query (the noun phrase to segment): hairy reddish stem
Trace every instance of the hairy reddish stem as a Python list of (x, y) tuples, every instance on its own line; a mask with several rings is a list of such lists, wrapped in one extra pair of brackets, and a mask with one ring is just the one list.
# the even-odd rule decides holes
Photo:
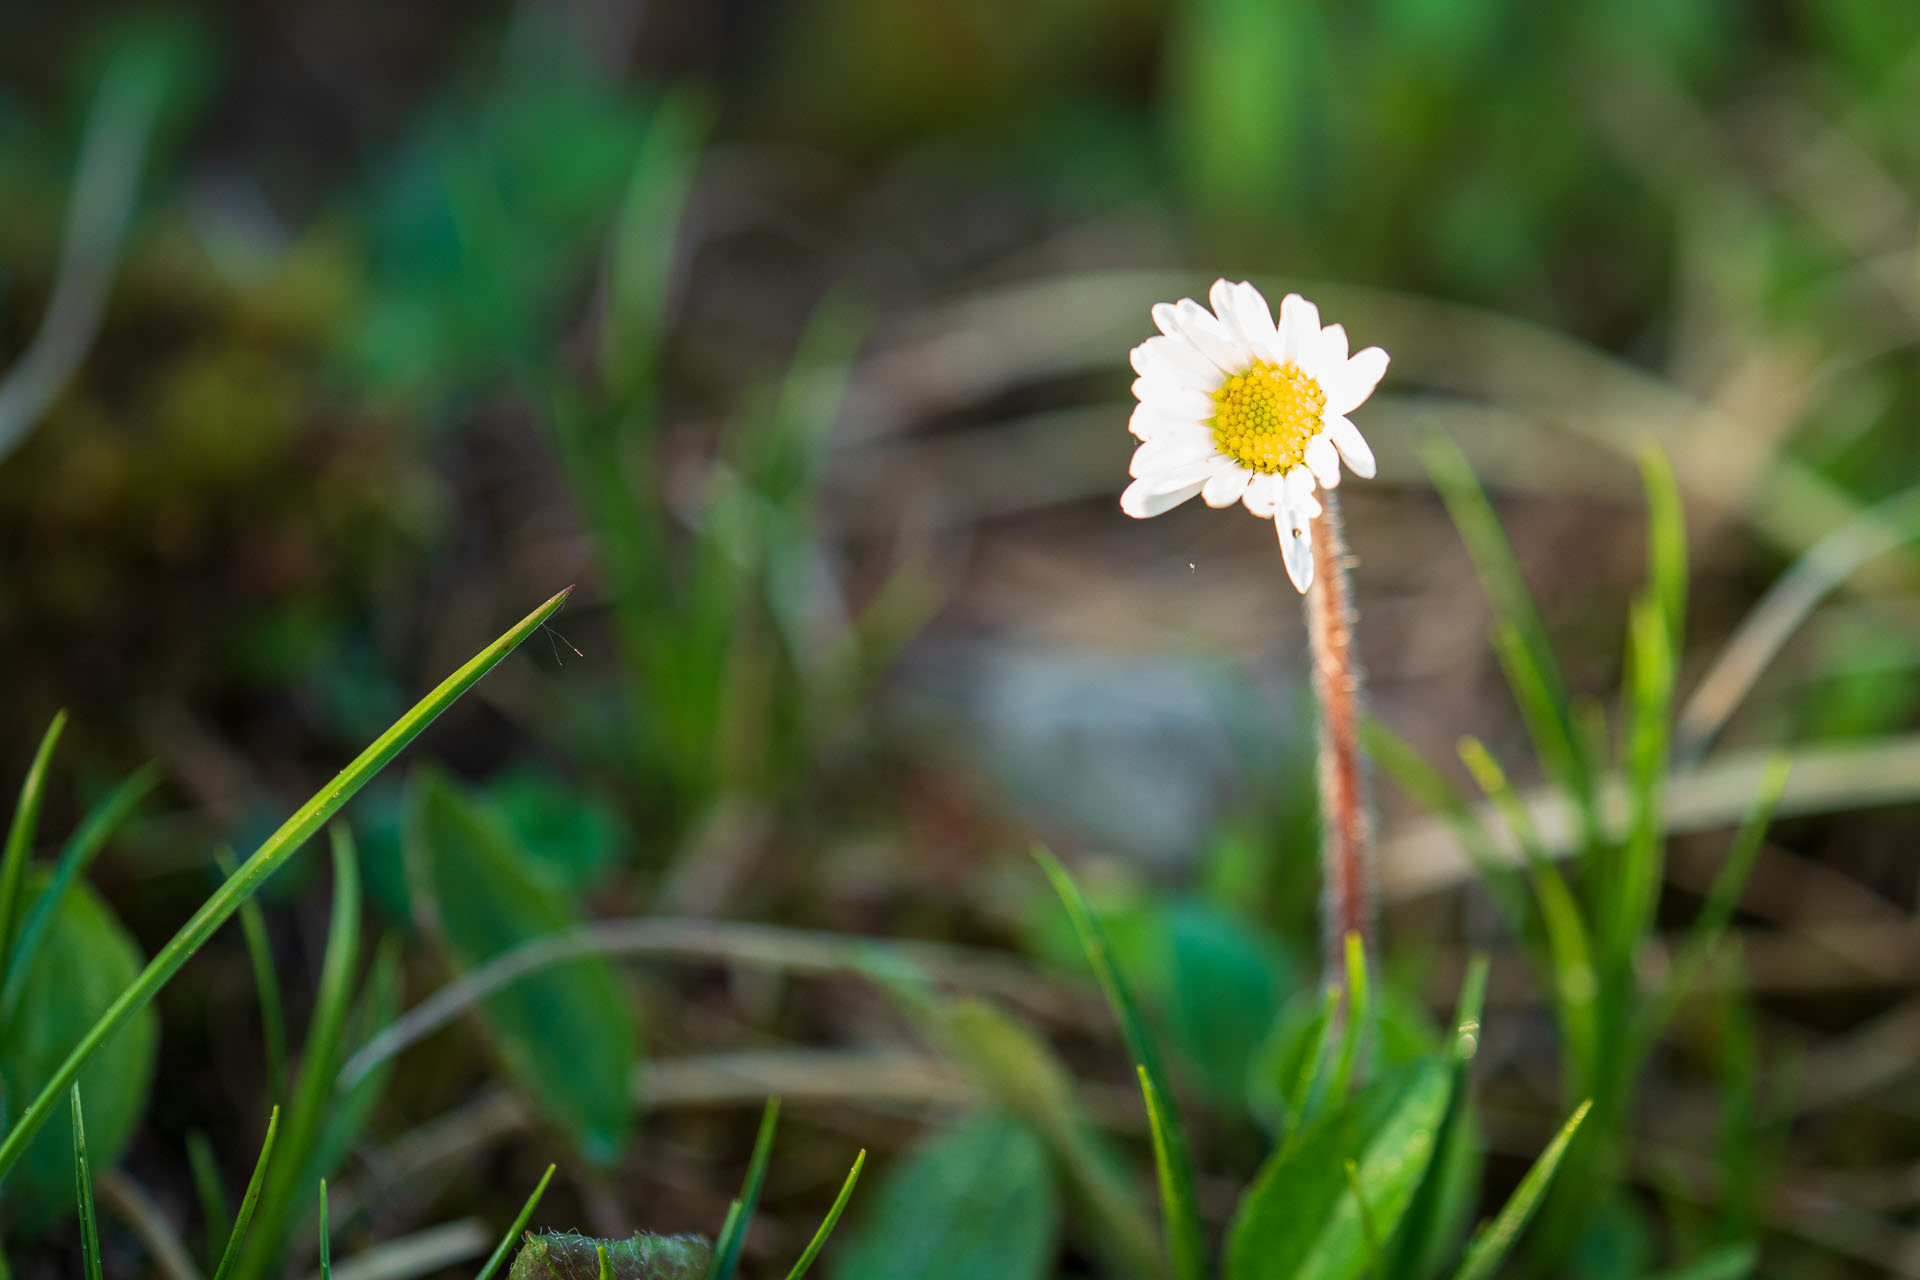
[(1325, 889), (1321, 922), (1328, 978), (1346, 987), (1345, 936), (1356, 932), (1370, 953), (1374, 930), (1375, 894), (1366, 770), (1359, 739), (1364, 680), (1353, 642), (1353, 612), (1348, 572), (1349, 562), (1336, 493), (1322, 493), (1323, 514), (1310, 524), (1315, 577), (1305, 599), (1312, 658), (1313, 685), (1319, 712), (1319, 784), (1323, 830), (1322, 854)]

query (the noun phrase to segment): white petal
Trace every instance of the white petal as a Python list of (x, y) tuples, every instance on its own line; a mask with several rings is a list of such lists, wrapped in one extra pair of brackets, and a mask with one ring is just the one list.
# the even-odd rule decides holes
[(1227, 331), (1213, 314), (1192, 299), (1184, 299), (1176, 306), (1174, 320), (1179, 334), (1224, 371), (1232, 373), (1244, 370), (1251, 361), (1250, 355)]
[(1152, 492), (1165, 492), (1175, 490), (1190, 484), (1201, 484), (1220, 472), (1239, 469), (1240, 464), (1234, 459), (1223, 455), (1213, 454), (1196, 460), (1157, 470), (1138, 481)]
[(1203, 424), (1181, 415), (1169, 414), (1148, 404), (1138, 404), (1129, 419), (1129, 431), (1141, 440), (1150, 440), (1169, 433), (1189, 428), (1205, 429)]
[(1376, 473), (1376, 461), (1370, 447), (1359, 431), (1349, 419), (1337, 415), (1328, 417), (1324, 429), (1326, 437), (1336, 446), (1347, 465), (1357, 475), (1370, 480)]
[(1341, 477), (1340, 472), (1339, 455), (1333, 444), (1323, 432), (1310, 440), (1304, 451), (1305, 462), (1322, 487), (1330, 489), (1337, 487)]
[(1250, 512), (1264, 518), (1274, 517), (1282, 508), (1284, 500), (1284, 481), (1278, 473), (1260, 473), (1253, 478), (1244, 497), (1244, 502)]
[(1302, 523), (1321, 514), (1322, 508), (1314, 494), (1315, 482), (1312, 473), (1305, 467), (1296, 467), (1284, 474), (1284, 494), (1281, 509), (1293, 512)]
[(1248, 282), (1243, 281), (1235, 289), (1237, 325), (1246, 343), (1258, 358), (1275, 364), (1284, 363), (1284, 351), (1271, 310), (1260, 291)]
[(1321, 382), (1328, 399), (1324, 410), (1330, 415), (1345, 415), (1366, 401), (1385, 374), (1389, 361), (1387, 353), (1379, 347), (1369, 347), (1355, 354), (1337, 371), (1332, 372)]
[(1297, 294), (1287, 294), (1283, 300), (1278, 330), (1285, 360), (1301, 364), (1310, 358), (1321, 331), (1317, 306)]
[(1209, 393), (1218, 388), (1225, 376), (1217, 366), (1182, 337), (1156, 337), (1139, 344), (1131, 353), (1133, 368), (1144, 377), (1177, 369), (1183, 376), (1179, 379)]
[(1275, 516), (1275, 524), (1286, 570), (1297, 590), (1304, 595), (1313, 582), (1314, 570), (1309, 533), (1303, 522), (1296, 526), (1289, 512), (1283, 510)]
[(1124, 491), (1120, 499), (1122, 510), (1130, 516), (1140, 519), (1156, 516), (1174, 508), (1198, 494), (1206, 481), (1202, 480), (1182, 488), (1163, 492), (1151, 492), (1144, 481), (1137, 481)]
[(1216, 407), (1208, 396), (1199, 391), (1176, 382), (1156, 378), (1137, 378), (1132, 387), (1133, 393), (1140, 402), (1178, 418), (1197, 421), (1214, 413)]
[(1309, 364), (1304, 367), (1309, 374), (1318, 379), (1341, 369), (1348, 358), (1349, 347), (1347, 334), (1342, 325), (1334, 324), (1322, 328), (1309, 356)]
[(1231, 470), (1219, 472), (1206, 482), (1202, 492), (1203, 498), (1209, 507), (1224, 508), (1238, 502), (1247, 489), (1254, 473), (1237, 466)]
[(1202, 432), (1198, 438), (1183, 436), (1161, 436), (1141, 445), (1135, 450), (1130, 466), (1130, 474), (1136, 478), (1150, 477), (1164, 471), (1201, 461), (1216, 454), (1215, 444), (1210, 433)]

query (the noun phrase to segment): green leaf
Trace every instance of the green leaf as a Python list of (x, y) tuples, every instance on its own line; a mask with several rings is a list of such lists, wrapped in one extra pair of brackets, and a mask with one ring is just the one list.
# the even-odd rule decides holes
[(77, 1082), (69, 1091), (72, 1120), (72, 1145), (77, 1204), (81, 1230), (86, 1280), (103, 1280), (93, 1189), (93, 1180), (88, 1158), (80, 1089)]
[[(534, 973), (487, 996), (477, 1010), (495, 1052), (538, 1110), (560, 1127), (590, 1160), (607, 1165), (622, 1152), (632, 1120), (631, 1080), (637, 1057), (638, 1031), (624, 991), (611, 966), (598, 956)], [(525, 854), (496, 810), (434, 769), (422, 769), (410, 782), (404, 844), (413, 901), (458, 972), (469, 969), (531, 939), (566, 931), (582, 923), (572, 904), (530, 868)]]
[[(1163, 1101), (1171, 1100), (1166, 1077), (1137, 1007), (1120, 974), (1108, 942), (1075, 883), (1062, 865), (1044, 848), (1036, 847), (1033, 852), (1066, 908), (1090, 964), (1116, 1018), (1136, 1066), (1149, 1078), (1154, 1093)], [(1155, 1145), (1161, 1185), (1176, 1187), (1176, 1194), (1162, 1203), (1167, 1244), (1174, 1275), (1180, 1280), (1202, 1280), (1206, 1271), (1205, 1248), (1199, 1225), (1189, 1211), (1197, 1201), (1187, 1140), (1177, 1111), (1169, 1105), (1162, 1116), (1161, 1141)]]
[(327, 1200), (327, 1185), (325, 1179), (321, 1179), (318, 1184), (318, 1225), (317, 1230), (319, 1253), (319, 1265), (321, 1280), (331, 1280), (330, 1227)]
[(7, 1175), (90, 1058), (124, 1026), (135, 1019), (176, 972), (269, 876), (429, 724), (557, 610), (572, 591), (571, 586), (543, 604), (436, 687), (300, 808), (216, 891), (162, 949), (132, 983), (123, 983), (116, 997), (55, 1070), (0, 1143), (0, 1178)]
[(1436, 1145), (1436, 1153), (1401, 1223), (1395, 1239), (1390, 1275), (1414, 1277), (1432, 1274), (1443, 1255), (1450, 1255), (1452, 1245), (1478, 1200), (1480, 1153), (1471, 1115), (1473, 1100), (1470, 1072), (1482, 1038), (1482, 1019), (1490, 964), (1485, 955), (1475, 955), (1469, 965), (1456, 1003), (1452, 1049), (1452, 1076), (1447, 1107)]
[[(118, 1162), (144, 1112), (156, 1054), (158, 1023), (150, 1011), (127, 1020), (103, 1043), (84, 1071), (61, 1082), (62, 1065), (139, 972), (140, 957), (135, 945), (88, 886), (76, 883), (64, 894), (23, 977), (20, 1000), (10, 1033), (0, 1044), (0, 1092), (10, 1098), (29, 1098), (58, 1082), (61, 1099), (76, 1080), (89, 1101), (93, 1155), (96, 1163), (107, 1168)], [(27, 1235), (71, 1210), (70, 1141), (51, 1128), (29, 1142), (22, 1138), (18, 1160), (5, 1184), (5, 1203), (15, 1229)], [(47, 890), (51, 876), (34, 872), (24, 884), (28, 893), (36, 897)], [(24, 1119), (13, 1132), (24, 1132)]]
[[(665, 1237), (638, 1233), (625, 1240), (595, 1240), (572, 1233), (527, 1235), (509, 1273), (510, 1280), (600, 1280), (600, 1253), (604, 1249), (615, 1280), (702, 1280), (711, 1261), (711, 1248), (705, 1240), (692, 1236)], [(520, 1238), (517, 1231), (510, 1238)]]
[(57, 713), (44, 734), (21, 787), (0, 858), (0, 983), (6, 979), (18, 918), (23, 908), (21, 894), (31, 853), (51, 759), (67, 720), (65, 710)]
[(708, 1280), (730, 1280), (737, 1269), (746, 1231), (756, 1209), (768, 1166), (781, 1103), (776, 1097), (769, 1099), (765, 1105), (742, 1192), (731, 1204), (706, 1274)]
[(864, 1166), (867, 1153), (863, 1148), (859, 1153), (831, 1207), (800, 1257), (789, 1271), (787, 1280), (802, 1280), (833, 1231), (850, 1199)]
[(269, 1121), (255, 1168), (250, 1178), (213, 1280), (226, 1280), (237, 1263), (264, 1186), (277, 1134), (280, 1108), (276, 1105), (270, 1113)]
[[(271, 1096), (283, 1096), (288, 1082), (287, 1032), (281, 988), (262, 911), (256, 899), (249, 899), (240, 907), (240, 919), (261, 1009), (262, 1029), (268, 1068), (268, 1084)], [(232, 876), (235, 868), (230, 852), (223, 850), (215, 858), (223, 878)]]
[(985, 1115), (917, 1150), (888, 1173), (865, 1220), (834, 1267), (835, 1280), (1037, 1280), (1052, 1273), (1061, 1225), (1061, 1207), (1043, 1139), (1009, 1117)]
[(1282, 971), (1267, 940), (1226, 914), (1197, 902), (1182, 902), (1169, 913), (1169, 987), (1165, 1001), (1166, 1023), (1176, 1048), (1217, 1101), (1244, 1106), (1249, 1070), (1275, 1019), (1280, 1001)]
[(1583, 1101), (1530, 1169), (1495, 1219), (1477, 1231), (1454, 1280), (1483, 1280), (1492, 1275), (1510, 1250), (1546, 1192), (1555, 1172), (1573, 1137), (1592, 1105)]
[(1646, 1280), (1741, 1280), (1753, 1270), (1758, 1261), (1757, 1250), (1752, 1243), (1744, 1242), (1712, 1250), (1689, 1263), (1660, 1272)]
[(550, 1163), (514, 1221), (478, 1273), (477, 1280), (490, 1280), (505, 1259), (514, 1242), (521, 1237), (555, 1173), (556, 1166)]
[(1347, 976), (1340, 1046), (1333, 1075), (1334, 1101), (1337, 1106), (1345, 1103), (1351, 1089), (1362, 1043), (1369, 1035), (1370, 987), (1364, 946), (1358, 933), (1349, 931), (1344, 940), (1344, 972)]
[(1429, 1164), (1451, 1090), (1448, 1063), (1429, 1057), (1363, 1088), (1343, 1107), (1325, 1114), (1270, 1159), (1244, 1197), (1230, 1233), (1226, 1274), (1233, 1280), (1349, 1280), (1364, 1273), (1369, 1261), (1365, 1221), (1345, 1177), (1344, 1162), (1354, 1159), (1378, 1231), (1389, 1236), (1399, 1225)]
[(216, 1156), (204, 1130), (194, 1129), (187, 1133), (187, 1152), (206, 1235), (204, 1261), (209, 1265), (216, 1263), (221, 1250), (223, 1234), (229, 1226), (229, 1209)]

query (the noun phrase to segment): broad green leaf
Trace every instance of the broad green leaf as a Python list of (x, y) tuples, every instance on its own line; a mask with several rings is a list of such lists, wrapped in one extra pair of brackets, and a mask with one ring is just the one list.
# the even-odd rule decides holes
[(1475, 1234), (1454, 1280), (1485, 1280), (1494, 1273), (1539, 1205), (1567, 1148), (1590, 1109), (1591, 1103), (1583, 1101), (1530, 1169), (1498, 1215)]
[(1750, 1243), (1740, 1243), (1715, 1249), (1690, 1262), (1658, 1273), (1646, 1280), (1740, 1280), (1752, 1272), (1758, 1261), (1756, 1248)]
[(85, 1032), (0, 1141), (0, 1178), (6, 1177), (88, 1061), (124, 1027), (137, 1020), (157, 993), (240, 906), (316, 831), (451, 704), (559, 609), (571, 593), (571, 586), (544, 603), (439, 684), (283, 823), (195, 913), (132, 982), (122, 982), (114, 999)]
[(551, 769), (536, 764), (520, 764), (487, 779), (484, 789), (530, 856), (530, 867), (559, 891), (582, 892), (604, 879), (631, 847), (618, 811), (601, 797)]
[[(141, 970), (136, 946), (88, 886), (74, 883), (63, 896), (26, 971), (11, 1034), (0, 1047), (0, 1092), (11, 1098), (30, 1098), (61, 1079), (61, 1065)], [(145, 1010), (107, 1037), (77, 1080), (87, 1100), (92, 1157), (97, 1167), (110, 1168), (119, 1161), (145, 1109), (157, 1048), (158, 1018)], [(71, 1139), (52, 1127), (21, 1146), (21, 1156), (5, 1182), (4, 1206), (13, 1229), (27, 1236), (72, 1212)], [(31, 872), (24, 885), (30, 900), (48, 888), (51, 876)], [(60, 1084), (62, 1096), (74, 1080)]]
[(1230, 1280), (1350, 1280), (1365, 1273), (1369, 1259), (1365, 1222), (1346, 1179), (1345, 1162), (1353, 1159), (1376, 1229), (1389, 1237), (1398, 1227), (1433, 1156), (1436, 1137), (1451, 1095), (1449, 1064), (1438, 1057), (1425, 1059), (1363, 1088), (1344, 1107), (1323, 1115), (1269, 1161), (1243, 1199), (1230, 1234), (1226, 1273)]
[(1190, 1067), (1217, 1100), (1237, 1106), (1244, 1105), (1248, 1072), (1279, 1011), (1282, 978), (1278, 960), (1266, 940), (1230, 916), (1199, 903), (1185, 902), (1171, 910), (1169, 924), (1170, 980), (1166, 1003), (1166, 1021), (1174, 1043)]
[(1052, 1273), (1061, 1225), (1061, 1207), (1043, 1139), (1008, 1116), (980, 1116), (917, 1150), (889, 1172), (864, 1220), (832, 1271), (837, 1280), (1037, 1280)]
[[(603, 1164), (619, 1157), (633, 1118), (630, 1082), (638, 1051), (638, 1031), (622, 986), (606, 960), (588, 956), (576, 962), (534, 973), (489, 995), (479, 1006), (480, 1019), (497, 1054), (539, 1110), (557, 1124), (591, 1160)], [(469, 969), (531, 939), (569, 930), (582, 922), (571, 904), (530, 868), (527, 857), (496, 810), (435, 770), (422, 770), (411, 783), (404, 842), (413, 897), (458, 972)]]
[(600, 1254), (603, 1249), (615, 1280), (702, 1280), (710, 1263), (712, 1250), (706, 1240), (691, 1236), (659, 1236), (640, 1233), (623, 1240), (595, 1240), (575, 1234), (528, 1234), (510, 1269), (509, 1280), (599, 1280), (601, 1272)]

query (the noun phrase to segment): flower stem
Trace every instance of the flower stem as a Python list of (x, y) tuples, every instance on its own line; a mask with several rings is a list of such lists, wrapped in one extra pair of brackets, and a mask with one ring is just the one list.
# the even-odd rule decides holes
[(1329, 979), (1343, 989), (1348, 986), (1346, 936), (1357, 933), (1367, 950), (1372, 945), (1375, 907), (1371, 842), (1372, 831), (1365, 764), (1359, 742), (1364, 679), (1353, 644), (1353, 612), (1348, 572), (1350, 559), (1344, 539), (1337, 495), (1331, 491), (1322, 493), (1323, 514), (1310, 525), (1315, 574), (1306, 598), (1314, 690), (1320, 718), (1318, 775), (1323, 829), (1322, 857), (1325, 888), (1322, 919), (1324, 953)]

